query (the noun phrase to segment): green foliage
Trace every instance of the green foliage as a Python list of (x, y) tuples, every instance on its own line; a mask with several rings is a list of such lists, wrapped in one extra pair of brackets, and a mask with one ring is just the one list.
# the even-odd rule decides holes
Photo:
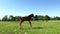
[(37, 20), (38, 20), (38, 15), (35, 15), (34, 19)]
[(60, 20), (60, 17), (56, 16), (55, 18), (56, 20)]
[(3, 21), (7, 21), (8, 19), (7, 15), (3, 17), (2, 20)]
[(9, 18), (10, 20), (11, 21), (15, 21), (15, 17), (12, 15), (11, 14)]
[(47, 15), (45, 15), (45, 20), (50, 20), (50, 17)]

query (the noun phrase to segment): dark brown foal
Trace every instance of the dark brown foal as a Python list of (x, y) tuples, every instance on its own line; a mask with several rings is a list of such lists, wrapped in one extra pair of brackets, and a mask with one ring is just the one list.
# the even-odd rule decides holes
[(32, 28), (31, 19), (34, 15), (35, 14), (30, 14), (29, 16), (21, 17), (20, 18), (20, 27), (21, 29), (22, 22), (27, 21), (29, 22), (31, 28)]

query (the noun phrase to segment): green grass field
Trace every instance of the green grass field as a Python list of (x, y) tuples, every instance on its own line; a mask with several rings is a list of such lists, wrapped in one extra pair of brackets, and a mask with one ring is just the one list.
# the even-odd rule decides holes
[(30, 27), (30, 26), (28, 22), (27, 21), (22, 24), (22, 29), (19, 29), (19, 22), (16, 21), (15, 23), (15, 21), (11, 22), (5, 22), (7, 21), (0, 22), (0, 34), (60, 34), (60, 21), (58, 20), (54, 21), (47, 21), (49, 22), (43, 21), (30, 21), (32, 22), (32, 26), (33, 26), (31, 30)]

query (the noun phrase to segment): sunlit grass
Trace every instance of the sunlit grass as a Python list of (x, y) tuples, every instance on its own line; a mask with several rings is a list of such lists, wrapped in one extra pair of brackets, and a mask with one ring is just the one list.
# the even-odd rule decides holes
[(31, 30), (29, 23), (27, 21), (23, 23), (22, 22), (22, 27), (23, 28), (19, 29), (19, 20), (18, 22), (16, 21), (8, 22), (10, 21), (4, 21), (0, 22), (0, 34), (60, 34), (60, 21), (47, 21), (49, 22), (43, 21), (30, 21), (32, 22), (32, 26), (33, 26)]

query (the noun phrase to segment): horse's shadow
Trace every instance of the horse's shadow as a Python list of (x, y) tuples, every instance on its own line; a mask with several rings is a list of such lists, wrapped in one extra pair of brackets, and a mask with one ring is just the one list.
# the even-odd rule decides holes
[(31, 29), (43, 29), (45, 27), (34, 27)]

